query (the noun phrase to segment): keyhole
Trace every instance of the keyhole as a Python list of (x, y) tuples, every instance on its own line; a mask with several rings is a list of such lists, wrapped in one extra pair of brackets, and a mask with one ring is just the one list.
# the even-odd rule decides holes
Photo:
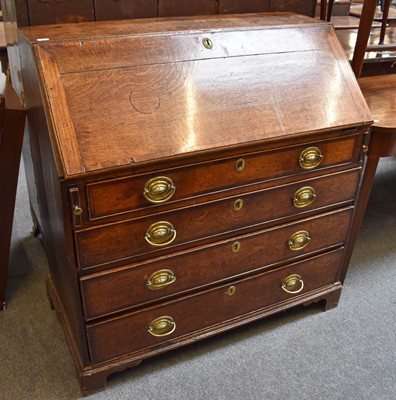
[(240, 250), (241, 246), (241, 243), (239, 242), (235, 242), (232, 246), (232, 252), (236, 253)]
[(240, 211), (243, 207), (243, 200), (241, 199), (239, 199), (234, 202), (234, 211)]
[(208, 49), (212, 49), (213, 48), (213, 44), (211, 40), (208, 38), (204, 38), (202, 42), (203, 42), (204, 47)]

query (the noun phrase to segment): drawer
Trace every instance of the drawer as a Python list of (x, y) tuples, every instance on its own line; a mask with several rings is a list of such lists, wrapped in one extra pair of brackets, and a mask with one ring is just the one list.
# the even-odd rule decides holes
[[(197, 245), (196, 241), (226, 234), (230, 235), (247, 228), (255, 228), (259, 229), (261, 224), (278, 223), (284, 218), (327, 207), (352, 202), (354, 198), (359, 177), (360, 169), (349, 171), (303, 181), (207, 203), (186, 208), (119, 223), (111, 224), (75, 232), (78, 260), (80, 269), (109, 264), (113, 262), (126, 262), (136, 256), (141, 258), (170, 253), (179, 245), (190, 243)], [(292, 199), (306, 188), (311, 188), (312, 192), (307, 198), (316, 196), (314, 201), (304, 207), (296, 207)]]
[[(262, 268), (335, 246), (341, 246), (346, 240), (353, 208), (350, 207), (341, 211), (326, 214), (283, 226), (247, 235), (235, 237), (231, 239), (155, 260), (125, 267), (115, 270), (81, 277), (81, 290), (85, 315), (87, 320), (150, 302), (162, 300), (169, 296), (208, 285)], [(289, 241), (294, 235), (302, 238), (306, 237), (303, 232), (308, 232), (308, 239), (298, 249), (290, 250)]]
[[(199, 335), (202, 331), (215, 330), (217, 325), (225, 323), (231, 325), (233, 321), (249, 317), (249, 313), (257, 312), (270, 306), (277, 305), (281, 306), (283, 302), (303, 296), (309, 292), (332, 284), (337, 281), (337, 276), (342, 254), (342, 250), (338, 250), (265, 273), (237, 281), (232, 284), (224, 285), (194, 295), (188, 296), (154, 307), (141, 310), (113, 319), (93, 324), (87, 325), (87, 336), (93, 364), (98, 364), (119, 357), (153, 349), (159, 347), (163, 348), (174, 343), (180, 343), (187, 334), (189, 338)], [(287, 292), (282, 287), (284, 285)]]
[[(219, 160), (215, 162), (197, 164), (187, 167), (161, 171), (148, 175), (130, 177), (87, 184), (87, 193), (89, 217), (92, 220), (116, 214), (128, 212), (151, 206), (153, 208), (159, 204), (174, 203), (185, 199), (252, 183), (299, 174), (304, 171), (308, 171), (316, 168), (303, 169), (298, 162), (302, 153), (310, 148), (317, 147), (323, 156), (322, 162), (316, 167), (318, 170), (330, 167), (358, 161), (357, 141), (359, 136), (355, 134), (341, 138), (268, 151), (254, 154), (243, 154), (234, 158)], [(316, 152), (307, 155), (313, 158), (311, 165), (315, 164)]]

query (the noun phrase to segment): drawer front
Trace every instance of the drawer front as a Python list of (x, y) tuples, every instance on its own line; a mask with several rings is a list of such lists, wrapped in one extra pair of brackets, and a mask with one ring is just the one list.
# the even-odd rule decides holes
[(325, 141), (317, 144), (306, 144), (290, 148), (253, 154), (249, 154), (215, 162), (198, 164), (189, 167), (163, 171), (148, 175), (135, 177), (131, 177), (88, 184), (87, 191), (89, 218), (94, 219), (131, 211), (160, 204), (173, 203), (184, 199), (251, 183), (298, 174), (304, 171), (299, 162), (299, 157), (307, 148), (318, 147), (323, 155), (323, 161), (315, 168), (319, 169), (348, 163), (357, 162), (358, 151), (356, 153), (358, 135), (353, 135), (343, 139)]
[[(81, 285), (85, 315), (87, 320), (95, 318), (149, 302), (161, 300), (171, 295), (218, 282), (222, 280), (281, 262), (297, 258), (330, 247), (342, 245), (346, 240), (353, 208), (351, 207), (344, 210), (315, 217), (284, 226), (234, 238), (197, 249), (190, 250), (176, 255), (122, 268), (115, 271), (99, 273), (81, 278)], [(292, 250), (288, 242), (297, 232), (308, 232), (308, 239), (307, 243), (302, 242), (300, 248)]]
[[(342, 251), (338, 250), (275, 270), (238, 281), (232, 284), (222, 286), (155, 307), (142, 310), (118, 318), (87, 326), (88, 341), (93, 364), (98, 364), (119, 357), (158, 347), (162, 348), (168, 344), (180, 342), (185, 335), (199, 335), (200, 331), (211, 328), (215, 329), (216, 325), (221, 324), (245, 317), (249, 314), (273, 305), (298, 297), (316, 289), (330, 285), (336, 282)], [(282, 284), (287, 291), (282, 290)]]
[[(355, 195), (360, 169), (304, 181), (200, 205), (116, 224), (111, 224), (97, 228), (83, 230), (76, 233), (76, 238), (79, 266), (82, 269), (119, 261), (126, 261), (135, 256), (145, 257), (166, 254), (175, 249), (176, 246), (199, 240), (239, 231), (248, 227), (257, 226), (274, 221), (279, 222), (282, 218), (295, 215), (333, 205), (352, 201)], [(307, 187), (311, 188), (316, 196), (314, 201), (306, 206), (301, 208), (294, 205), (293, 199), (299, 191)]]

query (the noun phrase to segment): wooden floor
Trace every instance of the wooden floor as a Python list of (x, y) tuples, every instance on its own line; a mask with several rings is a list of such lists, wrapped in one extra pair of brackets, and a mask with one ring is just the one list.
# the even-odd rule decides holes
[[(357, 29), (340, 29), (336, 31), (337, 35), (349, 59), (352, 59), (353, 52), (356, 41), (357, 33)], [(396, 51), (384, 51), (382, 52), (370, 52), (366, 54), (366, 62), (377, 62), (381, 60), (388, 59), (396, 59)], [(396, 43), (396, 27), (388, 27), (386, 33), (386, 42), (391, 43)], [(369, 41), (369, 45), (378, 44), (380, 31), (379, 29), (373, 29)]]

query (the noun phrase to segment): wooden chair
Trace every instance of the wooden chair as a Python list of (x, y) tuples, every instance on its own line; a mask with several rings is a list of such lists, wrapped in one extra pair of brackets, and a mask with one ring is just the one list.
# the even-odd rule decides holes
[[(373, 22), (377, 4), (377, 0), (365, 0), (363, 6), (357, 39), (352, 61), (352, 68), (357, 78), (361, 89), (371, 112), (374, 123), (371, 129), (364, 176), (361, 185), (361, 189), (356, 211), (355, 223), (351, 233), (353, 237), (352, 242), (356, 240), (370, 195), (378, 162), (381, 157), (396, 156), (396, 72), (380, 75), (373, 75), (360, 77), (366, 52), (373, 51), (396, 50), (396, 44), (389, 44), (367, 45), (369, 39), (371, 27)], [(385, 0), (384, 7), (389, 7), (390, 0)], [(345, 257), (351, 257), (350, 253)]]
[(1, 232), (0, 247), (0, 310), (5, 309), (5, 293), (8, 267), (10, 246), (17, 184), (23, 135), (25, 119), (25, 111), (22, 104), (4, 74), (0, 74), (0, 189), (0, 228)]

